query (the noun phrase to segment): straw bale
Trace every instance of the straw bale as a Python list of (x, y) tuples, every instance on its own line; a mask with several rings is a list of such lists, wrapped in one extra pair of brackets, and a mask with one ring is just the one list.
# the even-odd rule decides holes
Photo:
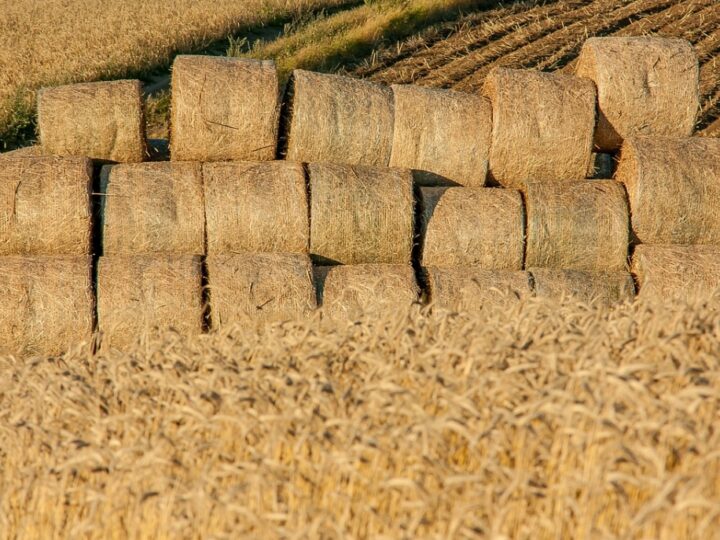
[(265, 323), (273, 321), (293, 320), (308, 316), (317, 307), (311, 262), (308, 256), (294, 253), (245, 253), (234, 255), (221, 255), (209, 256), (207, 260), (213, 328), (232, 323)]
[(505, 308), (521, 300), (529, 297), (532, 293), (529, 274), (523, 271), (491, 270), (474, 267), (459, 267), (453, 268), (425, 267), (429, 291), (429, 299), (434, 309), (473, 313), (477, 313), (486, 309)]
[(421, 188), (423, 210), (422, 233), (423, 242), (422, 259), (423, 266), (451, 267), (456, 266), (475, 266), (488, 269), (522, 270), (523, 265), (525, 229), (523, 200), (518, 191), (507, 189), (457, 187), (453, 188)]
[(364, 318), (378, 318), (406, 314), (419, 300), (419, 290), (412, 265), (378, 264), (361, 264), (355, 265), (319, 268), (316, 273), (318, 292), (321, 299), (323, 316), (331, 320), (352, 321)]
[(638, 298), (664, 301), (674, 299), (690, 300), (708, 298), (720, 288), (720, 247), (707, 245), (680, 246), (676, 245), (640, 245), (635, 248), (632, 261), (632, 271), (636, 278), (639, 290)]
[(287, 159), (300, 162), (331, 162), (375, 166), (385, 166), (389, 164), (392, 145), (394, 116), (392, 91), (388, 88), (370, 82), (334, 75), (316, 73), (295, 69), (290, 82), (289, 99), (289, 124)]
[(427, 172), (430, 178), (441, 177), (460, 185), (482, 187), (486, 182), (492, 127), (492, 112), (490, 102), (484, 97), (447, 90), (426, 88), (410, 85), (393, 85), (395, 114), (394, 131), (390, 166), (414, 169), (416, 179), (428, 178)]
[(90, 253), (91, 215), (92, 163), (87, 158), (71, 157), (28, 157), (24, 158), (7, 158), (0, 161), (0, 255), (85, 255)]
[(281, 98), (279, 80), (274, 62), (235, 58), (181, 55), (174, 60), (172, 75), (172, 99), (170, 129), (170, 155), (173, 160), (221, 161), (228, 160), (243, 160), (266, 161), (275, 159), (277, 147)]
[(566, 182), (562, 183), (528, 183), (526, 194), (527, 234), (526, 267), (545, 267), (592, 271), (621, 271), (627, 269), (627, 262), (629, 238), (629, 222), (628, 207), (625, 192), (621, 183), (610, 180)]
[(269, 162), (234, 162), (203, 164), (203, 174), (205, 190), (208, 253), (274, 252), (307, 253), (309, 246), (309, 213), (306, 180), (303, 166), (298, 163), (283, 161)]
[(597, 85), (599, 111), (598, 121), (595, 133), (595, 146), (601, 150), (610, 151), (618, 149), (625, 138), (636, 136), (659, 136), (686, 137), (693, 133), (695, 121), (700, 105), (698, 59), (690, 43), (681, 38), (638, 37), (605, 37), (588, 39), (580, 52), (575, 74), (592, 80)]
[(310, 164), (308, 168), (310, 179), (311, 203), (310, 253), (321, 260), (345, 264), (379, 263), (396, 264), (409, 264), (412, 256), (414, 225), (414, 203), (412, 175), (408, 169), (379, 168), (333, 164)]
[(174, 330), (183, 334), (199, 334), (203, 328), (203, 316), (201, 260), (199, 256), (185, 255), (135, 255), (131, 256), (103, 256), (98, 259), (98, 281), (97, 286), (98, 320), (103, 346), (122, 348), (132, 343), (141, 334), (153, 331)]
[(595, 305), (610, 305), (630, 301), (635, 297), (635, 287), (633, 279), (629, 272), (591, 272), (572, 270), (537, 268), (530, 268), (529, 271), (533, 279), (535, 292), (538, 297), (551, 298), (557, 300), (572, 300)]
[(587, 178), (592, 179), (612, 179), (614, 175), (616, 163), (615, 158), (612, 154), (604, 153), (592, 153), (590, 165), (587, 175)]
[(720, 140), (709, 138), (652, 138), (641, 137), (626, 139), (623, 146), (616, 179), (625, 184), (630, 205), (633, 236), (636, 242), (655, 244), (720, 244)]
[(142, 101), (142, 87), (139, 80), (121, 80), (117, 81), (75, 84), (43, 89), (38, 93), (38, 126), (39, 138), (44, 151), (50, 154), (59, 155), (86, 156), (97, 160), (119, 162), (141, 162), (146, 158), (145, 125)]
[(13, 150), (6, 152), (0, 153), (0, 159), (17, 158), (37, 157), (41, 156), (46, 155), (41, 145), (30, 145), (32, 146), (23, 147)]
[(104, 254), (140, 254), (147, 253), (204, 254), (204, 229), (205, 223), (203, 190), (200, 164), (189, 162), (157, 162), (151, 163), (107, 166), (102, 169), (100, 196)]
[(10, 256), (0, 258), (0, 295), (3, 299), (0, 309), (0, 353), (26, 355), (60, 355), (71, 346), (91, 339), (93, 330), (93, 311), (94, 301), (92, 291), (90, 258), (86, 256), (34, 256), (30, 257)]
[(560, 74), (497, 68), (487, 76), (483, 90), (492, 102), (493, 128), (489, 164), (491, 179), (505, 187), (520, 187), (528, 181), (548, 182), (571, 181), (585, 177), (590, 164), (593, 132), (595, 123), (596, 91), (590, 80)]

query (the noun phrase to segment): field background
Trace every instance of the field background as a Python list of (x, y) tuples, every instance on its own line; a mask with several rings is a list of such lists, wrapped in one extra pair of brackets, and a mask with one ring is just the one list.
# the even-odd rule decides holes
[[(717, 538), (720, 516), (720, 297), (697, 303), (636, 304), (609, 310), (533, 299), (475, 316), (421, 313), (331, 328), (316, 320), (272, 326), (260, 334), (240, 327), (194, 338), (173, 334), (143, 336), (128, 353), (93, 353), (91, 344), (81, 344), (62, 357), (0, 360), (0, 538), (506, 538)], [(19, 0), (0, 11), (0, 145), (11, 147), (32, 142), (34, 93), (42, 85), (133, 76), (147, 81), (150, 135), (164, 136), (167, 128), (169, 64), (177, 51), (275, 58), (286, 76), (295, 66), (385, 81), (477, 91), (492, 66), (571, 70), (583, 40), (592, 35), (673, 35), (691, 40), (701, 60), (702, 114), (697, 125), (703, 136), (720, 136), (720, 4), (714, 0), (576, 0), (508, 2), (457, 0), (375, 1), (311, 0), (177, 0), (149, 5), (139, 0)]]

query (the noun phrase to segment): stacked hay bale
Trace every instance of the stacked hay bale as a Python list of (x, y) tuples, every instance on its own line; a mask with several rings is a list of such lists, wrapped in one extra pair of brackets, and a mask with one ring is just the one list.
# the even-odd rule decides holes
[(0, 160), (0, 288), (4, 306), (0, 311), (0, 354), (59, 354), (75, 343), (91, 340), (93, 326), (93, 299), (91, 277), (91, 207), (92, 167), (89, 159), (72, 157), (19, 157)]
[(205, 206), (207, 228), (208, 276), (212, 323), (214, 328), (237, 322), (254, 324), (292, 319), (308, 315), (316, 306), (316, 297), (309, 254), (309, 220), (307, 190), (304, 167), (300, 164), (286, 161), (263, 162), (221, 162), (204, 164)]

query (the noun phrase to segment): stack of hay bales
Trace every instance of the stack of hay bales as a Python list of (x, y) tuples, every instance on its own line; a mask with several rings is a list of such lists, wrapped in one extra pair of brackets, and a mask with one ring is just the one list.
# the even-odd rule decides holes
[(92, 165), (86, 158), (64, 157), (20, 157), (0, 160), (0, 286), (3, 307), (0, 311), (0, 352), (4, 354), (59, 354), (75, 343), (88, 340), (92, 337), (94, 304), (91, 277), (91, 209)]

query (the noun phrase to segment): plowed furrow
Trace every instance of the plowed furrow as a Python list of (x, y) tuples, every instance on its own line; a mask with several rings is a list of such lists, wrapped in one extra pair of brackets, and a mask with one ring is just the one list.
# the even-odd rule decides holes
[[(716, 28), (718, 23), (717, 19), (720, 18), (720, 6), (716, 0), (705, 0), (696, 2), (689, 6), (693, 9), (683, 16), (678, 20), (670, 20), (667, 24), (656, 31), (656, 35), (667, 36), (681, 37), (693, 43), (695, 43), (703, 38), (707, 33), (712, 31)], [(703, 9), (695, 9), (700, 6)]]
[[(694, 5), (677, 4), (661, 11), (644, 17), (631, 23), (616, 33), (629, 32), (629, 35), (639, 35), (655, 31), (666, 25), (670, 21), (686, 18), (690, 15), (698, 12), (704, 5), (715, 2), (715, 0), (701, 0)], [(558, 44), (555, 51), (546, 58), (536, 64), (533, 68), (541, 70), (555, 70), (561, 68), (573, 59), (577, 57), (588, 35), (576, 35), (568, 39), (566, 43)], [(608, 33), (606, 29), (600, 28), (591, 29), (593, 36), (602, 36)]]
[(617, 28), (631, 23), (638, 13), (654, 13), (665, 9), (674, 0), (637, 0), (630, 4), (617, 9), (609, 13), (605, 10), (595, 11), (592, 16), (585, 20), (572, 24), (524, 46), (500, 58), (496, 61), (486, 64), (455, 86), (456, 89), (464, 91), (477, 91), (481, 86), (487, 74), (492, 69), (499, 66), (525, 68), (532, 67), (544, 58), (554, 53), (559, 45), (573, 40), (579, 45), (589, 36), (603, 31), (610, 32)]
[(699, 80), (700, 84), (700, 93), (703, 99), (713, 93), (720, 80), (720, 58), (714, 56), (700, 67), (700, 76)]
[(518, 27), (555, 16), (562, 11), (563, 2), (537, 6), (524, 12), (515, 12), (498, 18), (490, 16), (477, 27), (470, 31), (459, 32), (447, 39), (436, 43), (413, 56), (396, 62), (384, 69), (377, 71), (371, 78), (376, 81), (390, 83), (411, 83), (444, 65), (456, 58), (463, 58), (473, 51), (482, 48), (512, 32)]

